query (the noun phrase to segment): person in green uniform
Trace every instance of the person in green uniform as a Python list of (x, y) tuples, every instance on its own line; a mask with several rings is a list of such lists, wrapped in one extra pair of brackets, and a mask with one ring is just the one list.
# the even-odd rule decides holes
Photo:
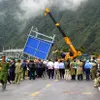
[(95, 88), (100, 87), (100, 71), (98, 69), (95, 80), (94, 81), (94, 87), (97, 87)]
[(76, 80), (75, 76), (76, 76), (75, 68), (74, 65), (74, 61), (71, 61), (70, 66), (70, 70), (71, 78), (72, 80)]
[(77, 79), (79, 80), (83, 80), (83, 62), (79, 60), (77, 63), (78, 63), (77, 72)]
[(96, 77), (97, 65), (96, 61), (95, 63), (95, 58), (93, 58), (93, 60), (91, 62), (92, 66), (91, 71), (91, 77), (93, 81)]
[(15, 71), (15, 82), (14, 83), (20, 84), (21, 77), (22, 69), (21, 64), (22, 66), (21, 60), (19, 58), (17, 62), (15, 65), (16, 66)]
[(0, 63), (0, 81), (2, 85), (2, 90), (4, 91), (6, 88), (7, 81), (8, 79), (8, 75), (9, 63), (6, 62), (6, 57), (4, 56), (2, 56), (2, 61)]
[(64, 74), (65, 80), (70, 80), (71, 79), (70, 70), (70, 59), (66, 60), (68, 61), (64, 61), (65, 69), (65, 76)]

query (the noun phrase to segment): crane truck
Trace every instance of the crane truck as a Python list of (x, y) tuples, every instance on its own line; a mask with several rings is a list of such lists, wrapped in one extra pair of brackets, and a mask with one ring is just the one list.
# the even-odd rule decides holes
[(60, 26), (60, 23), (57, 22), (52, 15), (49, 9), (47, 7), (45, 10), (45, 14), (44, 15), (46, 16), (48, 14), (54, 23), (55, 25), (58, 29), (64, 38), (64, 39), (66, 43), (70, 48), (70, 52), (66, 53), (65, 58), (65, 60), (77, 58), (75, 57), (80, 56), (83, 54), (81, 52), (76, 50), (71, 41), (66, 35), (65, 33)]

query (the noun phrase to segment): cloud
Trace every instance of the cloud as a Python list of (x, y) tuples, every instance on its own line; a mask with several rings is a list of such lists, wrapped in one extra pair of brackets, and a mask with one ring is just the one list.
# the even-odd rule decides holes
[(0, 0), (1, 3), (2, 0)]
[(7, 1), (9, 0), (0, 0), (0, 2)]
[(82, 2), (85, 2), (89, 0), (59, 0), (59, 2), (61, 6), (60, 10), (61, 9), (64, 10), (64, 9), (68, 9), (75, 10), (80, 6)]
[(0, 16), (6, 15), (5, 14), (5, 12), (0, 12)]
[(78, 8), (81, 4), (82, 2), (89, 1), (87, 0), (18, 0), (20, 1), (20, 5), (19, 6), (21, 10), (21, 12), (18, 12), (16, 13), (18, 18), (21, 20), (28, 19), (32, 17), (34, 18), (40, 15), (42, 15), (46, 7), (52, 8), (50, 7), (55, 6), (56, 7), (60, 10), (64, 10), (67, 9), (74, 10)]

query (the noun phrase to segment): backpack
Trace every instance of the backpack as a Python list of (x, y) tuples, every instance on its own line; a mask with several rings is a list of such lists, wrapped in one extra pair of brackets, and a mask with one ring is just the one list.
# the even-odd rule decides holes
[(26, 70), (27, 69), (25, 61), (24, 63), (23, 61), (22, 66), (23, 70)]

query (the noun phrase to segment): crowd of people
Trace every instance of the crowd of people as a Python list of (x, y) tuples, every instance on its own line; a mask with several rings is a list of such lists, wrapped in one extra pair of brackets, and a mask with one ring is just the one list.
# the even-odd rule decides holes
[(6, 88), (7, 81), (10, 84), (20, 84), (20, 80), (23, 79), (23, 80), (27, 77), (31, 80), (35, 80), (35, 78), (46, 78), (50, 79), (63, 80), (63, 79), (68, 80), (77, 80), (81, 81), (85, 79), (85, 80), (89, 81), (90, 80), (94, 80), (94, 85), (95, 87), (99, 87), (100, 85), (100, 59), (97, 59), (93, 58), (89, 60), (82, 60), (78, 59), (63, 61), (64, 60), (55, 59), (54, 61), (50, 59), (45, 61), (39, 59), (21, 60), (19, 59), (16, 61), (13, 59), (6, 61), (6, 57), (4, 56), (2, 56), (2, 61), (0, 63), (0, 83), (1, 81), (3, 92)]

